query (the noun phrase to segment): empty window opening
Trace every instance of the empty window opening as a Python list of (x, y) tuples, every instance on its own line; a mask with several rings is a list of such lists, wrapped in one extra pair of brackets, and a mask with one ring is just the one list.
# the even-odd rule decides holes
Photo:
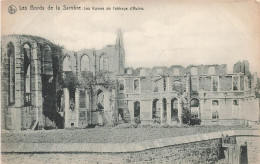
[(134, 102), (134, 116), (136, 119), (136, 117), (140, 118), (140, 103), (141, 102), (138, 101)]
[(191, 100), (191, 117), (194, 118), (199, 118), (199, 100), (195, 98)]
[(238, 85), (239, 78), (237, 77), (233, 77), (233, 91), (235, 91), (239, 90), (239, 83)]
[(160, 114), (158, 110), (158, 99), (154, 99), (152, 103), (152, 119), (154, 119), (159, 118)]
[(89, 71), (89, 65), (90, 61), (89, 63), (89, 57), (87, 55), (83, 55), (82, 59), (81, 57), (80, 70), (83, 71)]
[(171, 100), (171, 120), (174, 121), (178, 121), (178, 100), (179, 99), (175, 98)]
[(31, 64), (30, 66), (31, 62), (31, 49), (29, 45), (27, 44), (25, 44), (23, 49), (24, 55), (24, 72), (25, 88), (25, 94), (24, 105), (27, 106), (31, 105)]
[(11, 43), (10, 42), (7, 46), (7, 56), (9, 60), (9, 104), (11, 105), (15, 103), (15, 54), (14, 45)]
[(65, 56), (64, 60), (63, 61), (63, 70), (64, 72), (68, 71), (72, 71), (71, 62), (71, 58), (69, 56)]
[(219, 119), (219, 101), (217, 100), (213, 100), (212, 103), (212, 119)]
[(213, 78), (212, 81), (212, 90), (214, 91), (218, 91), (218, 77), (211, 77)]
[(139, 91), (140, 84), (138, 79), (134, 80), (134, 91)]

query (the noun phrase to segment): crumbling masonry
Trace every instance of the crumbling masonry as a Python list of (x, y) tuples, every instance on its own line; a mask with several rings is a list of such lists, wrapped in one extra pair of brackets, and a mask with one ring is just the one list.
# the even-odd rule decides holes
[(103, 125), (108, 124), (115, 125), (121, 122), (128, 122), (138, 118), (142, 123), (155, 122), (163, 124), (178, 124), (182, 122), (182, 114), (184, 110), (189, 111), (195, 119), (200, 119), (203, 124), (231, 124), (245, 122), (255, 123), (259, 122), (259, 80), (256, 73), (251, 74), (249, 70), (249, 63), (245, 61), (236, 63), (232, 74), (227, 74), (227, 65), (191, 65), (187, 67), (176, 65), (171, 67), (137, 68), (125, 68), (125, 54), (121, 31), (119, 30), (115, 45), (108, 45), (100, 50), (90, 49), (77, 52), (67, 50), (43, 38), (25, 35), (14, 35), (2, 36), (1, 62), (2, 66), (1, 111), (2, 128), (9, 129), (37, 129), (58, 127), (59, 128), (68, 128), (72, 127), (83, 128), (93, 125)]

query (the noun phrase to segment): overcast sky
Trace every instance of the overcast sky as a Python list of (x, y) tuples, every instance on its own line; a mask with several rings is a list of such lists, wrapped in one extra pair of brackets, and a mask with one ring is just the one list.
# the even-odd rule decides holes
[[(122, 30), (126, 55), (126, 66), (138, 67), (142, 66), (146, 67), (180, 65), (186, 66), (190, 64), (228, 64), (229, 71), (232, 68), (234, 63), (239, 60), (249, 60), (251, 68), (251, 70), (260, 72), (259, 66), (260, 60), (260, 6), (259, 2), (247, 0), (235, 1), (230, 0), (218, 2), (204, 0), (200, 2), (165, 1), (155, 2), (126, 0), (110, 1), (94, 0), (86, 2), (80, 1), (71, 3), (67, 2), (59, 3), (59, 7), (64, 4), (69, 6), (73, 5), (91, 7), (91, 6), (102, 7), (126, 7), (139, 6), (145, 9), (142, 11), (46, 11), (47, 7), (50, 3), (55, 7), (54, 0), (43, 3), (32, 1), (26, 4), (19, 1), (6, 1), (2, 2), (2, 34), (29, 34), (43, 37), (57, 44), (62, 45), (67, 49), (77, 51), (83, 49), (88, 49), (92, 48), (99, 49), (109, 44), (115, 44), (116, 38), (116, 32), (119, 27)], [(45, 11), (29, 11), (29, 5), (32, 4), (36, 6), (41, 4), (45, 7)], [(7, 12), (7, 7), (11, 4), (15, 5), (18, 9), (17, 13), (12, 15)], [(27, 11), (23, 11), (19, 10), (19, 6), (27, 6)]]

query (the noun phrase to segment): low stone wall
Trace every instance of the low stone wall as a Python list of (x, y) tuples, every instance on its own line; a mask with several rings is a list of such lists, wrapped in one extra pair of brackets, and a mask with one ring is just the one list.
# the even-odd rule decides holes
[(116, 163), (120, 164), (125, 163), (176, 163), (174, 162), (183, 163), (205, 163), (206, 161), (212, 163), (218, 161), (221, 157), (221, 139), (214, 139), (216, 140), (211, 140), (187, 144), (172, 146), (165, 147), (156, 149), (152, 149), (138, 152), (122, 153), (79, 153), (67, 154), (57, 153), (51, 154), (47, 153), (39, 154), (35, 153), (17, 154), (2, 154), (2, 159), (4, 163), (47, 163), (63, 163), (61, 162), (70, 163), (112, 163)]
[(236, 139), (238, 143), (238, 144), (242, 144), (246, 142), (247, 144), (248, 163), (251, 164), (258, 164), (260, 160), (260, 137), (255, 137), (257, 136), (251, 137), (241, 136), (243, 137), (237, 137)]
[(223, 154), (223, 150), (221, 148), (221, 139), (214, 139), (216, 140), (211, 140), (198, 142), (194, 143), (178, 145), (174, 146), (170, 146), (156, 149), (152, 149), (139, 152), (121, 154), (123, 159), (126, 163), (178, 163), (203, 163), (207, 162), (212, 163), (217, 161), (222, 158), (224, 158)]
[[(224, 150), (222, 147), (222, 142), (221, 135), (236, 136), (238, 145), (247, 142), (248, 148), (248, 162), (255, 164), (259, 162), (260, 145), (259, 130), (232, 130), (234, 131), (217, 132), (205, 134), (194, 135), (147, 141), (143, 141), (132, 143), (111, 144), (110, 149), (107, 144), (71, 143), (66, 144), (62, 143), (61, 144), (45, 143), (22, 143), (16, 147), (10, 146), (9, 149), (2, 145), (2, 149), (4, 152), (2, 155), (2, 162), (7, 163), (60, 163), (113, 163), (157, 163), (225, 163), (225, 155)], [(174, 143), (169, 143), (171, 139)], [(179, 139), (179, 144), (176, 143)], [(58, 146), (63, 145), (63, 148)], [(108, 152), (109, 148), (111, 152)], [(17, 153), (11, 153), (13, 152), (19, 152)]]

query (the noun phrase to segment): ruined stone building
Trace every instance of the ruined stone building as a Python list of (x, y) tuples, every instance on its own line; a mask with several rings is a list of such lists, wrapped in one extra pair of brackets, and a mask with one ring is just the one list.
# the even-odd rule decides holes
[(132, 121), (136, 118), (140, 119), (142, 123), (151, 122), (174, 124), (182, 122), (182, 111), (189, 111), (193, 118), (201, 120), (202, 124), (219, 124), (240, 123), (246, 120), (255, 123), (259, 122), (259, 83), (256, 73), (251, 74), (249, 70), (249, 63), (245, 61), (236, 63), (232, 74), (227, 74), (227, 65), (191, 65), (187, 67), (176, 65), (171, 67), (137, 68), (125, 68), (125, 55), (121, 32), (119, 30), (115, 45), (108, 45), (99, 50), (91, 49), (76, 52), (67, 50), (43, 38), (25, 35), (14, 35), (2, 36), (1, 51), (1, 63), (2, 67), (1, 78), (1, 112), (2, 128), (9, 129), (18, 129), (65, 128), (75, 127), (82, 128), (93, 125), (118, 124), (118, 122), (127, 122)]

